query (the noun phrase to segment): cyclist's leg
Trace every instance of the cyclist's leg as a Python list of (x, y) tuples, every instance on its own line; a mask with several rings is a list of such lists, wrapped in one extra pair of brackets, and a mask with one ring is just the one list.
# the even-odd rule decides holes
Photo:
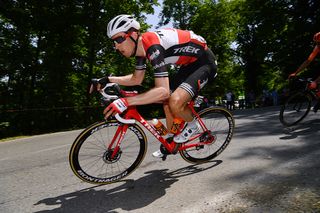
[(318, 99), (317, 103), (314, 105), (313, 110), (315, 113), (317, 112), (320, 107), (320, 76), (318, 76), (315, 80), (315, 81), (317, 85), (318, 93), (317, 91), (316, 95)]
[(177, 74), (181, 80), (175, 86), (174, 91), (169, 100), (169, 104), (171, 111), (175, 116), (183, 118), (185, 121), (190, 122), (193, 118), (191, 111), (187, 106), (187, 103), (193, 98), (197, 96), (199, 91), (209, 82), (207, 81), (212, 81), (216, 76), (216, 72), (217, 68), (214, 54), (212, 52), (209, 48), (200, 59), (193, 63), (187, 66), (182, 66)]
[(189, 94), (184, 88), (178, 87), (171, 96), (169, 100), (169, 105), (172, 112), (175, 117), (179, 117), (186, 121), (186, 122), (190, 122), (193, 120), (193, 116), (190, 108), (188, 106), (187, 108), (187, 103), (194, 97)]
[(195, 134), (199, 131), (199, 127), (196, 120), (193, 115), (191, 109), (187, 106), (188, 102), (198, 94), (198, 89), (193, 88), (198, 86), (194, 84), (192, 85), (193, 82), (203, 82), (204, 84), (209, 80), (205, 79), (200, 79), (206, 76), (204, 75), (198, 75), (203, 73), (199, 72), (198, 69), (186, 79), (186, 81), (181, 84), (173, 93), (170, 98), (169, 102), (170, 108), (175, 117), (179, 117), (185, 120), (187, 123), (182, 132), (174, 137), (174, 141), (178, 143), (182, 143), (187, 141), (191, 136)]
[[(180, 73), (179, 71), (171, 80), (170, 78), (170, 89), (171, 91), (175, 91), (182, 82), (188, 77), (188, 73), (184, 72)], [(174, 115), (171, 110), (169, 104), (170, 100), (172, 96), (171, 95), (168, 102), (163, 104), (163, 108), (165, 113), (166, 119), (166, 124), (168, 129), (170, 130), (172, 126), (174, 117)], [(165, 155), (161, 152), (161, 148), (160, 149), (152, 153), (152, 156), (158, 158), (163, 158), (164, 156)], [(161, 147), (161, 145), (159, 146)]]
[(316, 103), (313, 107), (313, 111), (316, 113), (320, 107), (320, 99), (318, 99)]
[(199, 90), (205, 86), (209, 80), (210, 76), (214, 70), (210, 69), (213, 67), (208, 64), (204, 64), (206, 65), (201, 66), (192, 73), (174, 92), (170, 98), (169, 101), (170, 108), (172, 112), (176, 117), (180, 117), (189, 123), (185, 127), (181, 134), (177, 135), (174, 139), (175, 142), (181, 143), (185, 142), (193, 135), (199, 131), (199, 127), (197, 122), (193, 116), (191, 109), (186, 105), (190, 100), (198, 95)]
[(168, 129), (171, 129), (174, 117), (179, 115), (175, 115), (175, 113), (171, 111), (170, 103), (173, 104), (173, 100), (180, 96), (179, 95), (176, 91), (179, 86), (184, 82), (186, 81), (190, 74), (192, 74), (192, 70), (186, 70), (182, 68), (179, 69), (179, 70), (171, 80), (170, 78), (170, 89), (172, 94), (171, 95), (166, 106), (166, 104), (164, 104), (164, 110), (166, 117), (167, 121), (167, 125)]
[(173, 118), (174, 119), (171, 111), (169, 106), (169, 102), (167, 102), (163, 104), (163, 107), (166, 119), (166, 125), (168, 130), (170, 130), (172, 126), (173, 122)]

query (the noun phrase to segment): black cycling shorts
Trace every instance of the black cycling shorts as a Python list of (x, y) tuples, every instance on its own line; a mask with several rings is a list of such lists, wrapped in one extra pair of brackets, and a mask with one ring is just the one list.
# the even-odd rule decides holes
[(196, 97), (201, 88), (209, 82), (213, 81), (217, 74), (217, 67), (216, 60), (215, 56), (209, 48), (204, 53), (198, 60), (186, 66), (181, 66), (178, 71), (170, 82), (170, 88), (172, 92), (179, 87), (185, 90), (189, 93), (192, 98)]

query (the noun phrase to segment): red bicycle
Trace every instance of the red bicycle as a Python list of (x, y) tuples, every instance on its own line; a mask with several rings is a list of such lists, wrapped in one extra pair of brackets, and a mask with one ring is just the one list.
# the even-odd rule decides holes
[[(210, 161), (221, 153), (225, 149), (232, 139), (235, 123), (232, 114), (224, 108), (213, 107), (209, 107), (197, 112), (194, 108), (194, 100), (188, 104), (201, 127), (201, 131), (187, 142), (180, 144), (174, 142), (172, 138), (164, 139), (151, 124), (140, 115), (135, 106), (130, 106), (120, 117), (118, 113), (115, 117), (117, 120), (105, 120), (92, 124), (81, 132), (72, 145), (69, 155), (69, 163), (75, 175), (82, 180), (94, 184), (108, 184), (119, 181), (132, 173), (140, 164), (143, 160), (145, 156), (147, 148), (147, 137), (141, 126), (136, 123), (138, 122), (149, 131), (161, 144), (161, 150), (167, 154), (175, 154), (179, 152), (183, 159), (191, 163), (202, 163)], [(110, 83), (105, 86), (101, 92), (104, 101), (108, 103), (120, 97), (125, 97), (137, 95), (137, 92), (127, 91), (121, 90), (118, 84)], [(184, 126), (181, 124), (180, 132)], [(197, 102), (202, 100), (196, 99)]]

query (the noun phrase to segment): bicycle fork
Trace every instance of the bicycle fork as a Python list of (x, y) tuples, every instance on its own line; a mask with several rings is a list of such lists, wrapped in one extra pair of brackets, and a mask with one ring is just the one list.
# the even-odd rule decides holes
[(120, 145), (127, 131), (128, 127), (128, 125), (120, 125), (117, 130), (115, 135), (113, 137), (111, 142), (108, 146), (109, 156), (110, 159), (115, 159), (117, 155), (118, 156), (121, 151), (120, 149)]

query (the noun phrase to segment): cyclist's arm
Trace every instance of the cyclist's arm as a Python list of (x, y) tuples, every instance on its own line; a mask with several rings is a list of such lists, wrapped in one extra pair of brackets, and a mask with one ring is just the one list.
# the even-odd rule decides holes
[(156, 78), (155, 81), (155, 87), (150, 90), (146, 92), (133, 97), (128, 97), (127, 100), (129, 106), (132, 105), (142, 105), (160, 102), (164, 101), (168, 99), (170, 95), (169, 84), (169, 79), (168, 77), (164, 77), (162, 78)]
[(164, 49), (161, 45), (157, 44), (155, 44), (148, 48), (146, 52), (146, 54), (150, 62), (154, 69), (155, 87), (145, 93), (127, 99), (130, 106), (131, 105), (141, 105), (153, 103), (162, 102), (168, 99), (170, 95), (169, 82), (169, 80), (167, 68), (164, 59), (165, 50)]
[(146, 58), (144, 57), (136, 57), (136, 65), (134, 73), (132, 74), (127, 75), (123, 76), (112, 76), (108, 77), (110, 82), (117, 83), (120, 85), (126, 86), (130, 86), (141, 85), (144, 79), (146, 67)]
[(320, 49), (318, 45), (316, 45), (313, 51), (309, 56), (307, 60), (304, 61), (303, 64), (301, 64), (297, 70), (292, 74), (296, 74), (295, 75), (299, 73), (307, 67), (314, 59), (318, 53), (319, 53)]
[(110, 81), (110, 82), (120, 84), (118, 85), (129, 86), (141, 85), (142, 82), (144, 78), (145, 74), (145, 72), (140, 70), (135, 70), (133, 74), (131, 74), (123, 76), (112, 76), (108, 77)]

